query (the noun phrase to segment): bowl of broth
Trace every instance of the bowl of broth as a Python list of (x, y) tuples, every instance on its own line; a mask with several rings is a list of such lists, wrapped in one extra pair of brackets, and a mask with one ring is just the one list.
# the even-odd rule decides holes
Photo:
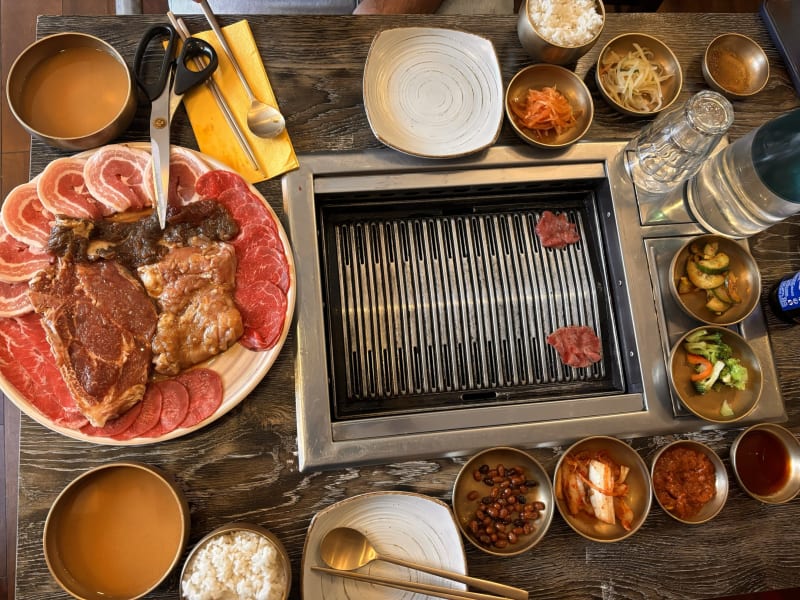
[(73, 31), (44, 37), (30, 45), (19, 55), (10, 68), (6, 88), (7, 98), (10, 110), (28, 133), (55, 147), (67, 150), (85, 150), (103, 145), (115, 139), (128, 128), (136, 112), (137, 101), (134, 80), (125, 60), (110, 44), (94, 36)]
[(189, 508), (184, 495), (168, 475), (155, 467), (135, 462), (121, 462), (104, 465), (85, 472), (68, 485), (55, 500), (46, 520), (43, 539), (44, 555), (51, 574), (61, 587), (72, 596), (81, 600), (133, 600), (144, 596), (156, 588), (179, 563), (187, 544), (190, 529)]

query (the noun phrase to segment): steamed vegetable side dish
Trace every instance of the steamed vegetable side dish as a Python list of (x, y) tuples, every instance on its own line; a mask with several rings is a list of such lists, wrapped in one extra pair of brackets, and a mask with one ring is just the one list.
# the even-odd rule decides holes
[(664, 67), (654, 60), (653, 52), (646, 47), (634, 43), (634, 49), (622, 56), (613, 51), (609, 51), (603, 58), (600, 68), (600, 80), (607, 93), (619, 104), (629, 110), (640, 112), (650, 112), (657, 111), (663, 106), (663, 97), (661, 84), (672, 76), (664, 71)]
[(719, 246), (717, 242), (706, 243), (701, 249), (697, 244), (690, 245), (690, 254), (686, 264), (686, 275), (680, 277), (677, 288), (680, 294), (693, 293), (702, 290), (706, 295), (706, 308), (717, 315), (721, 315), (734, 305), (741, 303), (743, 299), (738, 289), (738, 278), (734, 272), (730, 270), (730, 258), (725, 252), (719, 251)]
[(541, 90), (530, 88), (524, 98), (514, 98), (511, 104), (511, 108), (520, 125), (533, 131), (536, 136), (541, 138), (554, 132), (558, 135), (575, 126), (577, 122), (577, 117), (567, 98), (554, 87), (545, 87)]
[[(721, 334), (717, 332), (712, 333), (705, 329), (701, 329), (690, 335), (685, 340), (683, 346), (687, 354), (687, 361), (694, 366), (695, 373), (690, 377), (696, 391), (701, 394), (727, 386), (740, 390), (745, 390), (748, 380), (748, 372), (746, 367), (742, 365), (739, 359), (732, 356), (732, 348), (722, 340)], [(724, 417), (733, 416), (733, 411), (725, 399), (720, 408), (720, 415)]]

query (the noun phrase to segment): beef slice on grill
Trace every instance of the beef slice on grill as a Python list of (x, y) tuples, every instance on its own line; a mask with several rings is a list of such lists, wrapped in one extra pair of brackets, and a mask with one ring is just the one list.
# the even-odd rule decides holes
[(236, 254), (232, 245), (222, 242), (211, 242), (198, 237), (188, 246), (174, 248), (158, 262), (138, 267), (138, 274), (149, 295), (156, 300), (159, 308), (157, 331), (152, 341), (153, 361), (156, 372), (172, 375), (224, 351), (238, 340), (243, 331), (242, 317), (234, 301), (234, 292), (236, 288)]
[(60, 372), (79, 409), (95, 427), (101, 427), (110, 419), (123, 413), (142, 399), (148, 378), (151, 355), (150, 341), (156, 328), (157, 316), (154, 305), (138, 281), (123, 267), (112, 261), (102, 261), (95, 263), (77, 263), (67, 258), (61, 259), (52, 267), (40, 272), (30, 283), (29, 296), (36, 312), (40, 314), (48, 341)]

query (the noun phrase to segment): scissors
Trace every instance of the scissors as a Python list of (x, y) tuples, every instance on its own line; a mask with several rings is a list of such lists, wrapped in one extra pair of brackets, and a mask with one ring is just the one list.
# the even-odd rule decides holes
[[(211, 76), (218, 64), (216, 52), (210, 44), (197, 38), (186, 38), (176, 58), (178, 34), (175, 28), (170, 25), (155, 25), (150, 28), (141, 39), (134, 58), (134, 72), (138, 84), (151, 102), (150, 128), (151, 148), (156, 196), (156, 209), (160, 227), (164, 229), (166, 222), (167, 199), (169, 186), (170, 127), (174, 113), (188, 90), (205, 81)], [(152, 55), (154, 51), (163, 52), (156, 79), (149, 77), (150, 71), (145, 56)], [(206, 58), (205, 66), (199, 70), (190, 68), (186, 62)]]

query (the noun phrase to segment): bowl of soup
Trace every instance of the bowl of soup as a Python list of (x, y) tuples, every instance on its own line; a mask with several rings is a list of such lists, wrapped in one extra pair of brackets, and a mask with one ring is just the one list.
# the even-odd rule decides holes
[(134, 80), (125, 60), (110, 44), (94, 36), (74, 31), (47, 36), (28, 46), (16, 59), (9, 70), (6, 89), (9, 108), (15, 117), (28, 133), (55, 147), (67, 150), (83, 150), (101, 146), (120, 136), (129, 126), (136, 112), (137, 101)]
[(72, 596), (81, 600), (131, 600), (143, 597), (156, 588), (179, 563), (187, 544), (190, 526), (189, 507), (182, 492), (166, 473), (155, 467), (135, 462), (107, 464), (85, 472), (66, 487), (55, 500), (45, 523), (43, 541), (45, 558), (51, 574), (61, 587)]

